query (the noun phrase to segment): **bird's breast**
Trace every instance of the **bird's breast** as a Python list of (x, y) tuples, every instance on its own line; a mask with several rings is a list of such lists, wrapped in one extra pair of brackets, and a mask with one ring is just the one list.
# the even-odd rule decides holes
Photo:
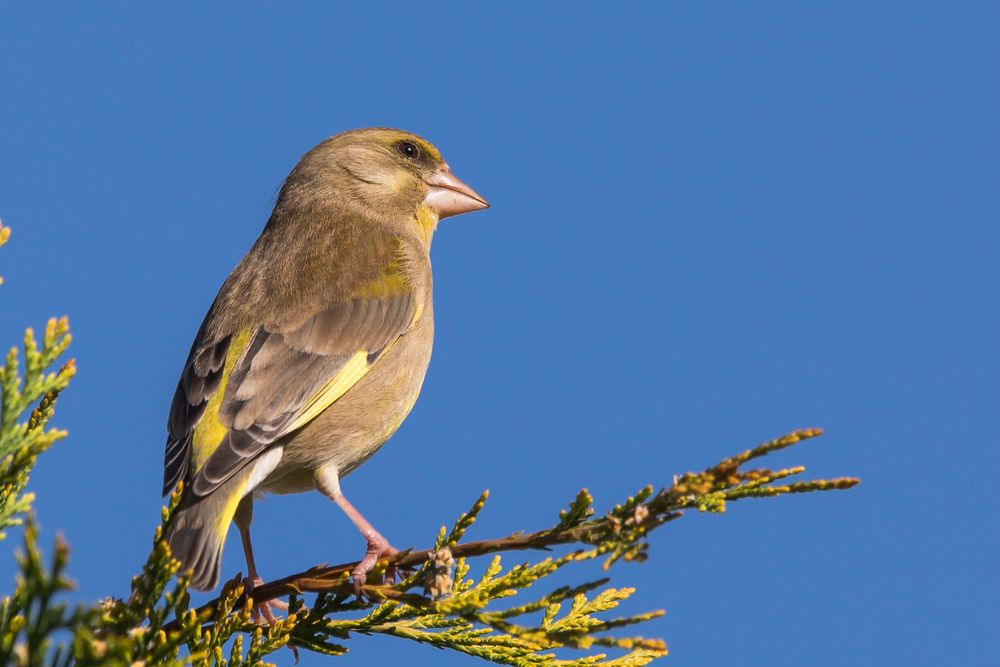
[(265, 491), (277, 493), (293, 493), (312, 489), (312, 470), (334, 463), (342, 477), (360, 465), (378, 450), (397, 430), (415, 405), (429, 364), (433, 343), (433, 309), (428, 298), (418, 320), (410, 330), (399, 338), (358, 382), (349, 391), (310, 422), (283, 440), (284, 451), (281, 462), (261, 487)]

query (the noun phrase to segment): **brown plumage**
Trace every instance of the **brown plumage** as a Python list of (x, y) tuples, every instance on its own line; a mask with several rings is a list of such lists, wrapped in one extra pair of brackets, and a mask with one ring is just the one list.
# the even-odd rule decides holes
[(394, 433), (414, 404), (430, 359), (433, 336), (432, 272), (428, 251), (438, 218), (487, 207), (484, 200), (453, 176), (435, 147), (411, 133), (381, 128), (349, 132), (327, 139), (305, 155), (286, 180), (269, 221), (257, 241), (222, 286), (197, 335), (185, 366), (170, 410), (164, 474), (164, 494), (182, 479), (186, 481), (183, 502), (168, 539), (174, 554), (191, 573), (193, 587), (207, 589), (217, 585), (222, 545), (230, 522), (235, 518), (243, 537), (251, 579), (258, 579), (248, 536), (253, 492), (291, 493), (319, 489), (342, 507), (369, 541), (366, 557), (354, 574), (358, 587), (375, 561), (394, 550), (342, 496), (338, 480), (365, 461)]

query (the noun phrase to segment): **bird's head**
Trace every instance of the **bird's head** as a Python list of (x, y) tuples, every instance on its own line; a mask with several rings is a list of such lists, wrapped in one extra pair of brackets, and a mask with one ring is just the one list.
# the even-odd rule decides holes
[(406, 131), (384, 128), (371, 128), (346, 132), (327, 139), (308, 152), (291, 173), (282, 191), (282, 198), (293, 198), (304, 204), (335, 200), (344, 207), (379, 218), (417, 220), (421, 225), (433, 227), (438, 219), (487, 208), (489, 203), (453, 174), (437, 148), (421, 137)]

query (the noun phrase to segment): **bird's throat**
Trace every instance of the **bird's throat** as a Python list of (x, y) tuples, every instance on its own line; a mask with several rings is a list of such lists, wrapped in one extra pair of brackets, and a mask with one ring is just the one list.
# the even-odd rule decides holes
[(425, 204), (421, 203), (417, 207), (415, 214), (415, 219), (428, 245), (430, 244), (433, 234), (439, 221), (439, 216)]

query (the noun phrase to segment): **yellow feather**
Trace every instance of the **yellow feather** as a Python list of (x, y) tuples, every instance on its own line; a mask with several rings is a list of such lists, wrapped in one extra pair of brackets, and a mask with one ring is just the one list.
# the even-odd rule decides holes
[[(252, 329), (245, 329), (235, 336), (228, 351), (219, 388), (209, 401), (205, 411), (195, 427), (193, 441), (193, 470), (199, 470), (215, 450), (228, 431), (218, 420), (218, 414), (231, 373), (250, 340)], [(310, 400), (301, 413), (288, 428), (287, 433), (305, 426), (354, 386), (369, 371), (368, 350), (359, 350), (353, 355), (339, 372)], [(406, 293), (411, 288), (399, 262), (393, 261), (382, 270), (377, 278), (359, 291), (356, 296), (371, 298), (387, 298)], [(415, 323), (420, 317), (422, 304), (418, 304), (411, 321)], [(393, 345), (394, 340), (383, 350), (383, 354)]]
[(429, 245), (439, 220), (439, 216), (425, 204), (422, 203), (418, 205), (415, 214), (415, 219), (422, 231), (425, 239)]
[[(376, 279), (356, 292), (355, 296), (364, 298), (385, 299), (405, 294), (411, 291), (412, 287), (399, 259), (394, 259), (381, 271)], [(431, 234), (438, 217), (425, 206), (421, 205), (417, 210), (417, 221), (426, 234)], [(409, 326), (414, 325), (419, 319), (423, 311), (423, 302), (417, 302)]]
[(355, 385), (368, 371), (370, 367), (367, 359), (368, 351), (360, 350), (353, 355), (336, 375), (313, 398), (294, 422), (289, 426), (288, 433), (306, 425)]
[(228, 532), (229, 526), (244, 495), (246, 484), (245, 480), (232, 489), (232, 493), (222, 510), (216, 517), (216, 522), (214, 527), (217, 534), (224, 540)]
[(193, 469), (198, 471), (218, 446), (228, 430), (218, 422), (218, 414), (230, 375), (238, 360), (244, 351), (249, 341), (252, 329), (245, 329), (233, 338), (228, 351), (219, 388), (211, 398), (194, 431), (192, 451), (193, 459)]
[(398, 261), (394, 260), (384, 268), (376, 279), (358, 291), (356, 296), (364, 298), (385, 299), (404, 294), (410, 290), (408, 281)]

